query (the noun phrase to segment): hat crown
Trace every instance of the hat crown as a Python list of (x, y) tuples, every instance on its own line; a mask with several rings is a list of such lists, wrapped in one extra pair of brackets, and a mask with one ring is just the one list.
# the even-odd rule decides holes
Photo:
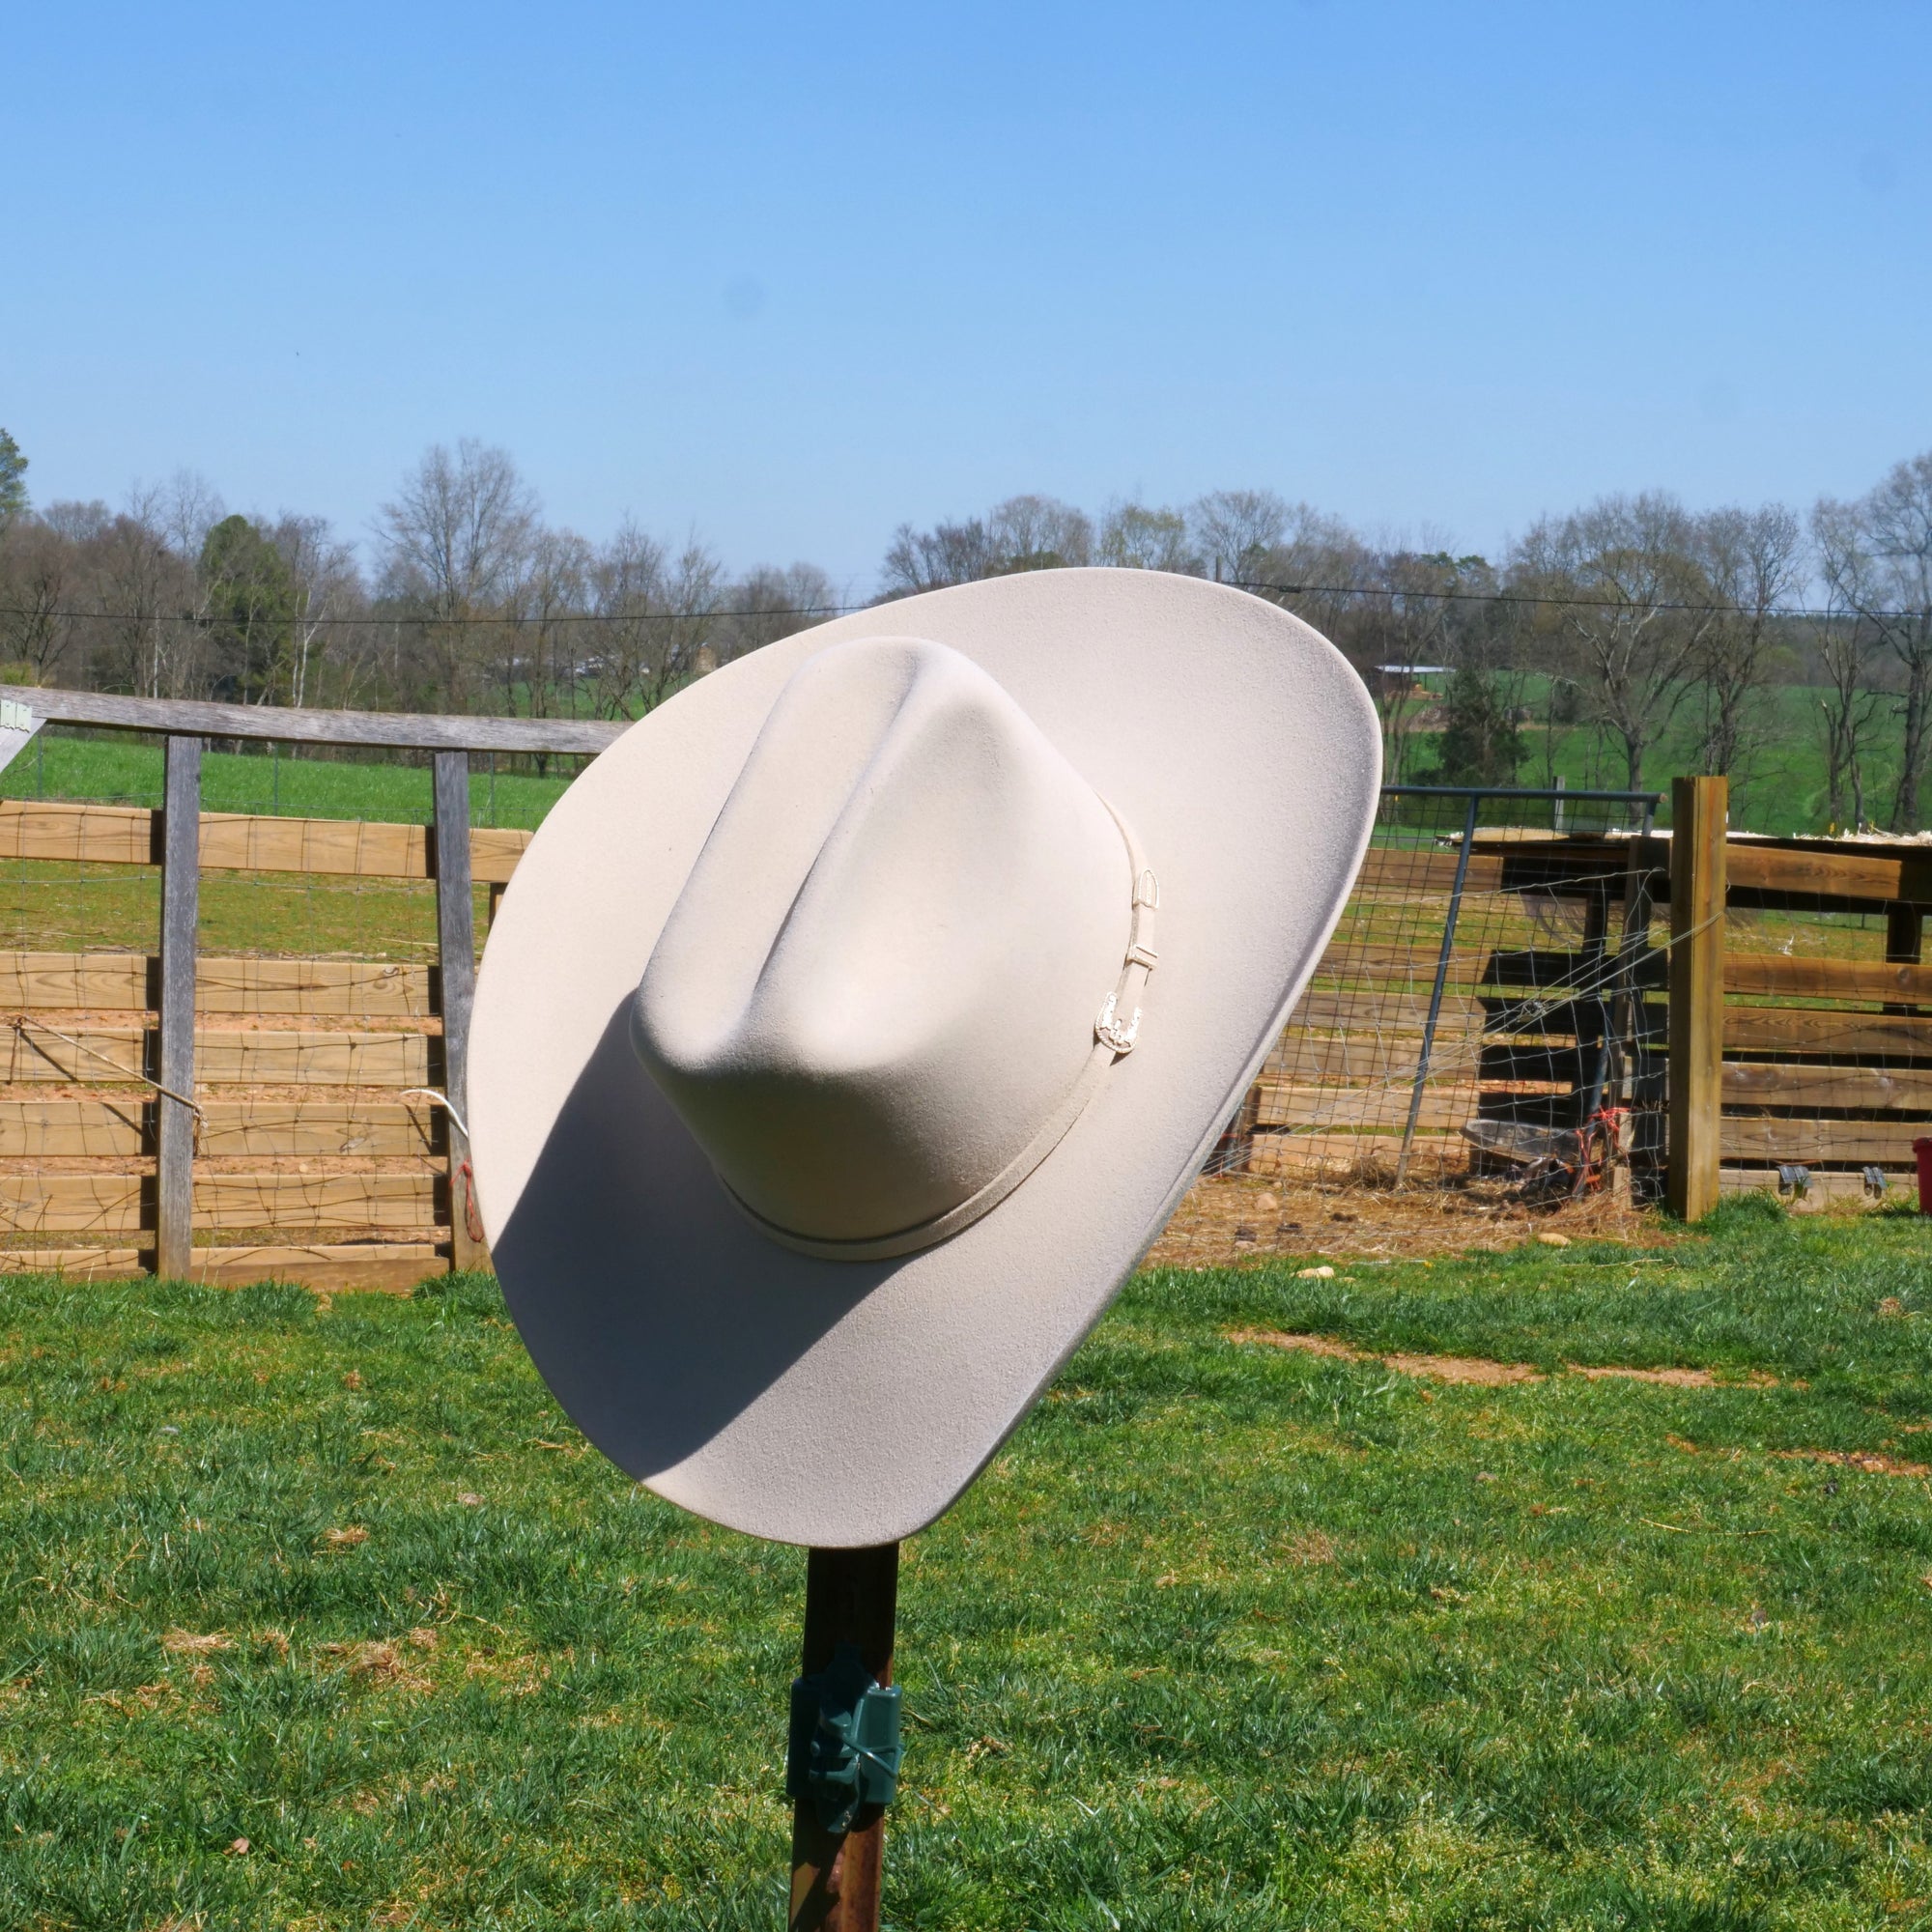
[(1129, 936), (1133, 867), (1110, 810), (998, 683), (962, 654), (925, 639), (882, 637), (837, 644), (805, 661), (779, 696), (666, 923), (638, 989), (631, 1029), (636, 1051), (739, 1201), (775, 1230), (821, 1242), (871, 1242), (931, 1222), (961, 1207), (1021, 1156), (1072, 1090), (1094, 1054), (1095, 1011), (1117, 977)]

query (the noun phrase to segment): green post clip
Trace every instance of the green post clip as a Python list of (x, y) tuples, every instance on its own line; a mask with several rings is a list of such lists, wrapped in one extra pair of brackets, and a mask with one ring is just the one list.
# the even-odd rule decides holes
[(888, 1804), (895, 1794), (901, 1757), (899, 1687), (882, 1687), (866, 1669), (856, 1644), (840, 1642), (825, 1669), (792, 1683), (785, 1789), (792, 1800), (812, 1800), (822, 1828), (833, 1833), (850, 1830), (861, 1807)]

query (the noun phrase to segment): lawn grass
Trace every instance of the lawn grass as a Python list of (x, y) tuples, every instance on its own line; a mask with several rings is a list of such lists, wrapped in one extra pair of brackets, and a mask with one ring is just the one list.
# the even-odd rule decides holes
[[(1791, 1220), (1756, 1200), (1662, 1254), (1581, 1246), (1299, 1278), (1293, 1264), (1140, 1276), (976, 1489), (905, 1552), (900, 1646), (910, 1751), (890, 1835), (887, 1921), (901, 1928), (1438, 1927), (1868, 1928), (1932, 1923), (1931, 1521), (1924, 1480), (1880, 1469), (1932, 1456), (1927, 1231), (1913, 1217)], [(768, 1927), (782, 1921), (781, 1728), (802, 1589), (801, 1555), (709, 1527), (650, 1498), (584, 1448), (532, 1374), (488, 1279), (455, 1278), (410, 1299), (26, 1280), (1, 1286), (0, 1924), (27, 1927)], [(1481, 1387), (1227, 1337), (1315, 1330), (1367, 1351), (1422, 1350), (1541, 1364), (1544, 1380)], [(1690, 1388), (1583, 1378), (1564, 1362), (1715, 1367), (1720, 1386)]]

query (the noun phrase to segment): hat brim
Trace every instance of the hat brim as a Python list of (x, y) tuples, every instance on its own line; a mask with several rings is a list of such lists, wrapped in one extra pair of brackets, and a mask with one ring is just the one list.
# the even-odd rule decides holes
[[(1163, 1226), (1252, 1080), (1340, 915), (1373, 825), (1380, 775), (1379, 728), (1363, 684), (1319, 633), (1260, 599), (1197, 580), (1122, 569), (1035, 572), (934, 592), (843, 617), (724, 666), (648, 715), (593, 762), (554, 809), (521, 861), (493, 924), (477, 985), (467, 1088), (482, 1217), (510, 1311), (539, 1371), (578, 1427), (617, 1465), (668, 1499), (739, 1531), (798, 1544), (847, 1548), (896, 1540), (929, 1523), (969, 1485), (1093, 1325)], [(983, 666), (1135, 831), (1161, 886), (1159, 950), (1139, 1041), (1041, 1167), (984, 1219), (932, 1249), (878, 1264), (817, 1260), (776, 1246), (732, 1207), (698, 1147), (632, 1053), (627, 1010), (664, 923), (778, 693), (801, 661), (833, 642), (875, 635), (926, 637)]]

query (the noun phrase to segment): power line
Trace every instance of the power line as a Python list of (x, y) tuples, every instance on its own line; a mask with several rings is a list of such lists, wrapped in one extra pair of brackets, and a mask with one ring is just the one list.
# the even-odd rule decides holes
[[(861, 603), (756, 610), (717, 610), (700, 611), (577, 612), (540, 618), (512, 615), (440, 616), (422, 613), (305, 617), (299, 621), (316, 628), (497, 627), (532, 629), (569, 625), (641, 623), (701, 623), (730, 619), (807, 617), (825, 618), (874, 607)], [(232, 621), (212, 613), (156, 611), (144, 612), (0, 606), (0, 615), (29, 617), (74, 622), (145, 623), (169, 622), (209, 629)]]
[[(543, 617), (498, 614), (444, 616), (421, 612), (308, 617), (301, 621), (319, 628), (483, 628), (536, 629), (625, 624), (692, 624), (753, 619), (822, 619), (884, 607), (896, 598), (864, 602), (759, 609), (723, 609), (694, 611), (572, 612)], [(1295, 583), (1236, 579), (1226, 586), (1261, 595), (1356, 598), (1600, 610), (1621, 606), (1641, 611), (1708, 615), (1742, 612), (1744, 607), (1733, 603), (1631, 600), (1572, 594), (1413, 588), (1399, 585)], [(0, 605), (0, 616), (38, 617), (45, 621), (122, 623), (171, 622), (211, 629), (229, 621), (212, 613), (54, 609)], [(1794, 606), (1766, 611), (1766, 618), (1826, 622), (1863, 620), (1875, 622), (1932, 621), (1932, 609), (1834, 611), (1828, 608)]]
[[(1367, 597), (1602, 610), (1620, 606), (1646, 611), (1711, 615), (1744, 611), (1742, 604), (1719, 602), (1656, 601), (1510, 591), (1435, 590), (1387, 585), (1335, 585), (1232, 580), (1231, 587), (1261, 594)], [(1823, 621), (1932, 619), (1932, 609), (1897, 610), (1861, 609), (1839, 611), (1816, 607), (1781, 606), (1764, 611), (1766, 618)]]

